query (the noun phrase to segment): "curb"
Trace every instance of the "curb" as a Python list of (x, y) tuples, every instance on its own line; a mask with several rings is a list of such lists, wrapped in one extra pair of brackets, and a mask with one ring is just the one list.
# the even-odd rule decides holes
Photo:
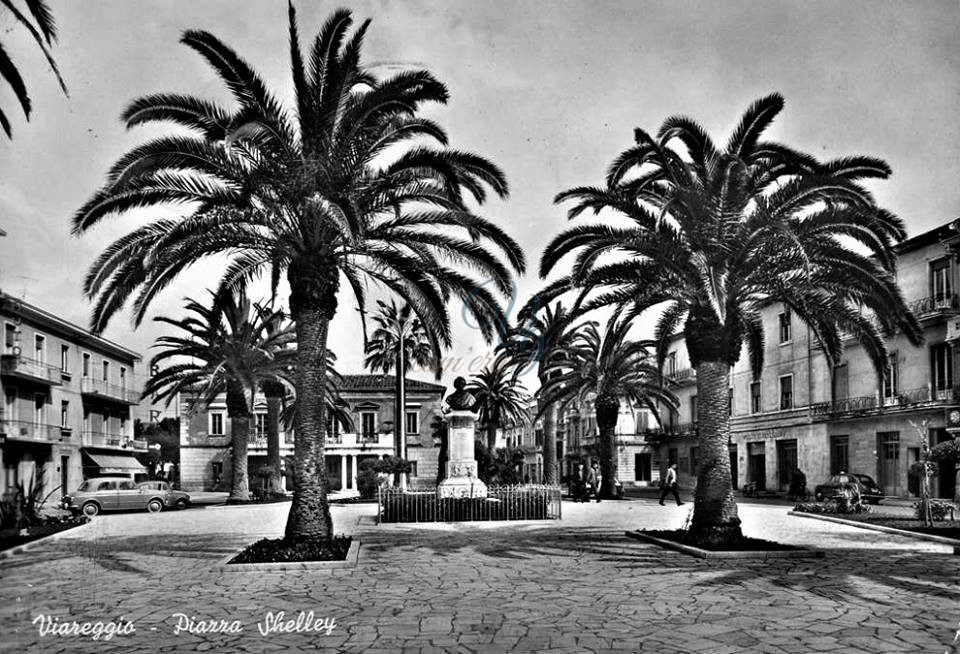
[(960, 554), (960, 540), (935, 535), (916, 532), (851, 520), (844, 519), (826, 515), (792, 511), (788, 511), (788, 515), (793, 516), (821, 520), (866, 529), (888, 533), (907, 537), (950, 545), (954, 545), (954, 554)]
[(353, 535), (351, 545), (344, 560), (338, 561), (281, 562), (257, 563), (248, 563), (230, 564), (229, 561), (243, 550), (238, 550), (221, 559), (219, 565), (221, 570), (227, 572), (261, 572), (310, 571), (317, 571), (353, 568), (357, 567), (360, 545), (360, 539)]
[(60, 531), (54, 533), (8, 549), (0, 551), (0, 559), (7, 559), (12, 558), (15, 554), (20, 554), (36, 546), (56, 539), (63, 536), (68, 533), (74, 532), (89, 526), (93, 521), (91, 520), (84, 524), (79, 525)]
[(638, 530), (633, 531), (626, 531), (625, 536), (653, 543), (662, 547), (705, 559), (760, 559), (758, 560), (789, 558), (806, 558), (810, 557), (821, 558), (825, 557), (825, 552), (821, 550), (798, 549), (794, 550), (760, 551), (715, 551), (707, 550), (648, 535)]

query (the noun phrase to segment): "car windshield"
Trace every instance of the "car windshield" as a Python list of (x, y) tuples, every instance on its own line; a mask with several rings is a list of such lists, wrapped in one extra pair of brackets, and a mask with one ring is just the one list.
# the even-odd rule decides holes
[(89, 489), (90, 485), (90, 481), (85, 481), (78, 487), (77, 492), (85, 492)]

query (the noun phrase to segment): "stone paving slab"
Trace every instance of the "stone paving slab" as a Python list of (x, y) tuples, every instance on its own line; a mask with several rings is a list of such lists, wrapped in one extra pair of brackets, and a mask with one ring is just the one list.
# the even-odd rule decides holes
[[(325, 571), (223, 573), (218, 564), (227, 553), (264, 536), (279, 536), (289, 504), (101, 516), (80, 535), (59, 539), (0, 563), (2, 652), (263, 652), (282, 651), (365, 652), (563, 653), (694, 652), (729, 654), (740, 652), (942, 652), (949, 646), (960, 619), (960, 561), (948, 546), (787, 516), (783, 506), (742, 505), (741, 514), (747, 534), (826, 549), (827, 558), (756, 561), (701, 560), (624, 537), (624, 529), (675, 528), (684, 522), (688, 507), (661, 507), (649, 500), (565, 505), (561, 522), (371, 525), (372, 505), (345, 505), (332, 508), (337, 531), (359, 535), (363, 543), (356, 568)], [(41, 636), (31, 621), (43, 614), (63, 622), (124, 620), (135, 624), (135, 633), (94, 641), (91, 636)], [(281, 623), (313, 610), (315, 618), (336, 620), (331, 630), (260, 634), (257, 627), (284, 611)], [(178, 623), (193, 620), (193, 627), (208, 620), (239, 621), (241, 633), (176, 633)]]

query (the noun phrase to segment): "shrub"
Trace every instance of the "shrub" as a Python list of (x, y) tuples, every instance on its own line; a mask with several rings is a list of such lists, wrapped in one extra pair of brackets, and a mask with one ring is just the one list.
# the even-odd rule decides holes
[(830, 500), (823, 502), (811, 502), (799, 503), (794, 507), (794, 511), (803, 513), (824, 514), (847, 514), (869, 512), (870, 508), (869, 505), (861, 501), (853, 501), (846, 498), (839, 498), (835, 500)]
[[(935, 521), (945, 521), (948, 514), (953, 514), (956, 510), (956, 506), (951, 502), (947, 500), (937, 499), (932, 499), (928, 501), (932, 518)], [(924, 502), (920, 501), (913, 504), (916, 520), (924, 520)]]

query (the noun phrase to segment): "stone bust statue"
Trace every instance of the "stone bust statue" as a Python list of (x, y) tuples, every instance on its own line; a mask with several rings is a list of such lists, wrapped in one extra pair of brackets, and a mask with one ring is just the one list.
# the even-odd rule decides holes
[(477, 404), (477, 399), (469, 392), (465, 390), (466, 380), (462, 377), (457, 377), (454, 381), (455, 392), (446, 398), (446, 402), (451, 410), (458, 411), (462, 410), (474, 412)]

